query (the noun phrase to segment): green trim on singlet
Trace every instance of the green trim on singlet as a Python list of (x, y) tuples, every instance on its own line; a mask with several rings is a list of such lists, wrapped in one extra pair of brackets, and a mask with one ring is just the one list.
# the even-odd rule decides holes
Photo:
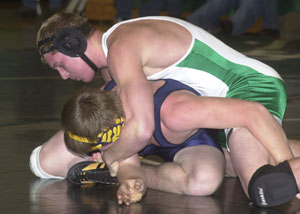
[(224, 129), (219, 129), (218, 132), (218, 136), (217, 134), (219, 144), (222, 146), (220, 147), (227, 148), (227, 140), (226, 135)]
[(263, 74), (250, 67), (232, 62), (219, 54), (206, 44), (196, 39), (192, 49), (185, 59), (178, 64), (177, 67), (183, 67), (197, 69), (208, 73), (219, 79), (227, 85), (229, 90), (226, 95), (226, 97), (258, 102), (264, 105), (270, 112), (281, 120), (283, 119), (286, 107), (286, 90), (283, 82), (281, 79)]

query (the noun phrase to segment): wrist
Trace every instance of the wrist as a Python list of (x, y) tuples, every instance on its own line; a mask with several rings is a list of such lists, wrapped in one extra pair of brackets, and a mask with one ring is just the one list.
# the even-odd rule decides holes
[(107, 151), (101, 151), (101, 154), (103, 162), (107, 165), (110, 165), (111, 164), (107, 158)]
[(101, 153), (101, 157), (103, 162), (106, 163), (106, 161), (104, 155), (104, 151), (102, 150), (99, 152)]

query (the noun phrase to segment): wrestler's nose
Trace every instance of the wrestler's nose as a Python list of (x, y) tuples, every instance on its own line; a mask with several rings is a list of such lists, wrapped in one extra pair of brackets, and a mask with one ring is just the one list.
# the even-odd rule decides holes
[(58, 71), (62, 79), (64, 80), (68, 79), (70, 74), (69, 75), (69, 71), (68, 73), (65, 69), (59, 68), (57, 68)]

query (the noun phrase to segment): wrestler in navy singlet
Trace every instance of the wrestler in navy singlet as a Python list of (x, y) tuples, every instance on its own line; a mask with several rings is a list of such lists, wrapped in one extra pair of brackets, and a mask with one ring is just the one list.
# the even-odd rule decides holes
[[(152, 144), (149, 145), (139, 152), (140, 156), (154, 155), (158, 155), (166, 161), (173, 161), (175, 154), (180, 150), (186, 147), (200, 145), (207, 145), (215, 147), (222, 151), (220, 144), (218, 142), (217, 134), (217, 130), (211, 129), (199, 129), (196, 133), (180, 144), (173, 144), (167, 141), (163, 134), (161, 130), (160, 121), (160, 110), (163, 103), (169, 94), (175, 91), (182, 90), (187, 90), (192, 92), (199, 96), (202, 96), (192, 88), (175, 80), (171, 79), (164, 79), (165, 82), (164, 85), (157, 90), (154, 95), (154, 106), (155, 122), (154, 139), (158, 142), (160, 146)], [(104, 90), (111, 90), (115, 85), (115, 81), (111, 81), (105, 86)]]

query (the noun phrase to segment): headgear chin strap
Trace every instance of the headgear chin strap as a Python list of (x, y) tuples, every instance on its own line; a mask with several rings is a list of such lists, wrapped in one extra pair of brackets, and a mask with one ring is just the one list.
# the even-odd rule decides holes
[[(84, 23), (80, 28), (72, 27), (66, 27), (62, 28), (59, 32), (54, 35), (50, 37), (48, 37), (38, 42), (38, 48), (40, 52), (42, 55), (53, 51), (56, 50), (68, 56), (73, 57), (81, 57), (96, 73), (99, 69), (85, 54), (85, 52), (87, 48), (87, 40), (85, 34), (82, 32), (86, 32), (90, 30), (90, 26), (86, 23)], [(51, 43), (52, 45), (46, 50), (41, 47), (47, 43)]]
[(79, 136), (74, 134), (70, 132), (68, 132), (68, 136), (72, 139), (74, 140), (82, 143), (95, 144), (92, 148), (93, 151), (100, 149), (101, 147), (114, 142), (117, 140), (124, 125), (124, 118), (122, 117), (118, 117), (117, 119), (116, 117), (115, 124), (111, 127), (105, 128), (103, 131), (98, 134), (97, 139), (98, 140), (92, 141), (88, 139), (89, 138)]

